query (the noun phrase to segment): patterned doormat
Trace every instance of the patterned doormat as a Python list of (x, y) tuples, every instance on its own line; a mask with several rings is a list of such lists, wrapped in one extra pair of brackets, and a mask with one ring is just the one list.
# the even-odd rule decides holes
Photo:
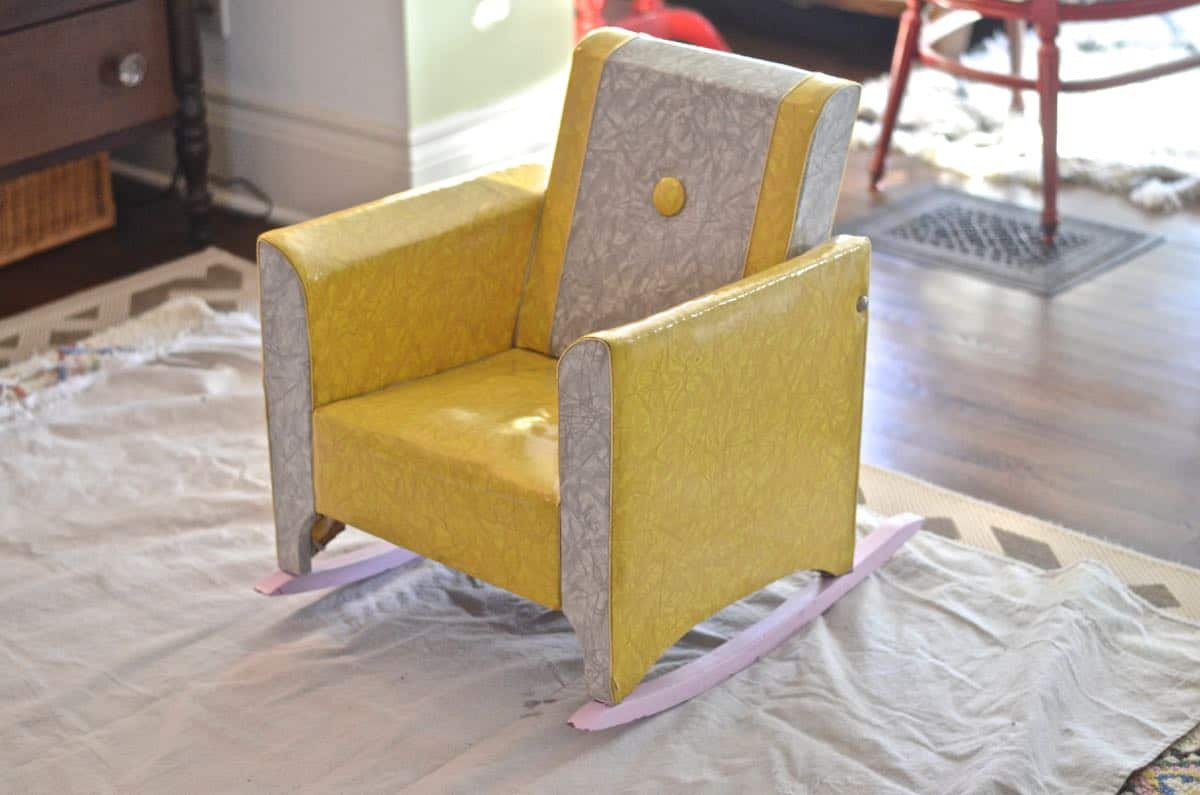
[(937, 185), (902, 196), (876, 212), (844, 224), (842, 231), (869, 236), (876, 252), (918, 264), (960, 270), (1006, 286), (1024, 289), (1045, 296), (1052, 296), (1144, 252), (1161, 242), (1161, 237), (1106, 224), (1069, 217), (1062, 218), (1056, 242), (1050, 247), (1041, 241), (1040, 212), (1017, 205), (979, 197)]
[(99, 286), (0, 320), (0, 369), (25, 360), (38, 353), (71, 345), (91, 335), (160, 305), (177, 296), (192, 295), (203, 298), (214, 310), (258, 312), (258, 270), (254, 264), (214, 246), (202, 251)]

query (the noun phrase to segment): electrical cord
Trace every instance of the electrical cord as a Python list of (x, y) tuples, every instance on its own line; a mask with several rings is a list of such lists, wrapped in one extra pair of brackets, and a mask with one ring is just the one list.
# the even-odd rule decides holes
[(268, 221), (275, 208), (275, 204), (271, 196), (254, 182), (245, 177), (226, 177), (209, 173), (208, 180), (225, 189), (232, 189), (240, 187), (264, 204), (266, 209), (255, 218), (262, 221)]

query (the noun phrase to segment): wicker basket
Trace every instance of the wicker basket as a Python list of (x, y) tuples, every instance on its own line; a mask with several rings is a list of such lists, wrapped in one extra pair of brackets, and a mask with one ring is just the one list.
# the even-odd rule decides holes
[(0, 183), (0, 267), (30, 255), (112, 226), (115, 222), (115, 212), (107, 153), (96, 155), (54, 166)]

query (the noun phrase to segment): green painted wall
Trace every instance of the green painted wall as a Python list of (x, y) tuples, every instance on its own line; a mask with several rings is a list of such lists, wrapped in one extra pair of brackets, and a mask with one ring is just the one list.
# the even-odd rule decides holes
[(407, 0), (405, 7), (405, 34), (410, 127), (418, 127), (457, 113), (490, 105), (564, 71), (568, 66), (573, 45), (573, 0)]

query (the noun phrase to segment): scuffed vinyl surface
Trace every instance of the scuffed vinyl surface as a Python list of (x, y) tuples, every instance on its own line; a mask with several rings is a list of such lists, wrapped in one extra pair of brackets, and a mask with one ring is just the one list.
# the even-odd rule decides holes
[(842, 574), (851, 566), (867, 321), (855, 304), (867, 289), (870, 249), (865, 239), (844, 237), (771, 269), (646, 320), (597, 334), (611, 348), (612, 386), (611, 646), (614, 700), (627, 695), (664, 650), (691, 627), (725, 605), (790, 572), (809, 568)]
[(554, 359), (515, 348), (460, 368), (319, 408), (314, 417), (317, 511), (551, 607), (559, 607), (558, 422)]
[(563, 609), (578, 635), (584, 656), (588, 692), (594, 699), (611, 704), (613, 697), (611, 680), (610, 553), (612, 438), (612, 380), (608, 349), (602, 341), (585, 339), (568, 349), (561, 358), (558, 369), (560, 413), (560, 500)]
[(314, 506), (312, 452), (312, 400), (308, 326), (303, 287), (292, 267), (277, 248), (261, 241), (258, 248), (263, 336), (263, 379), (271, 461), (272, 495), (275, 516), (277, 557), (282, 570), (295, 574), (309, 572), (312, 549), (311, 529), (316, 517)]
[(511, 348), (519, 299), (542, 201), (544, 168), (523, 166), (440, 189), (394, 196), (265, 234), (262, 239), (280, 250), (298, 274), (306, 299), (314, 407), (457, 366)]

